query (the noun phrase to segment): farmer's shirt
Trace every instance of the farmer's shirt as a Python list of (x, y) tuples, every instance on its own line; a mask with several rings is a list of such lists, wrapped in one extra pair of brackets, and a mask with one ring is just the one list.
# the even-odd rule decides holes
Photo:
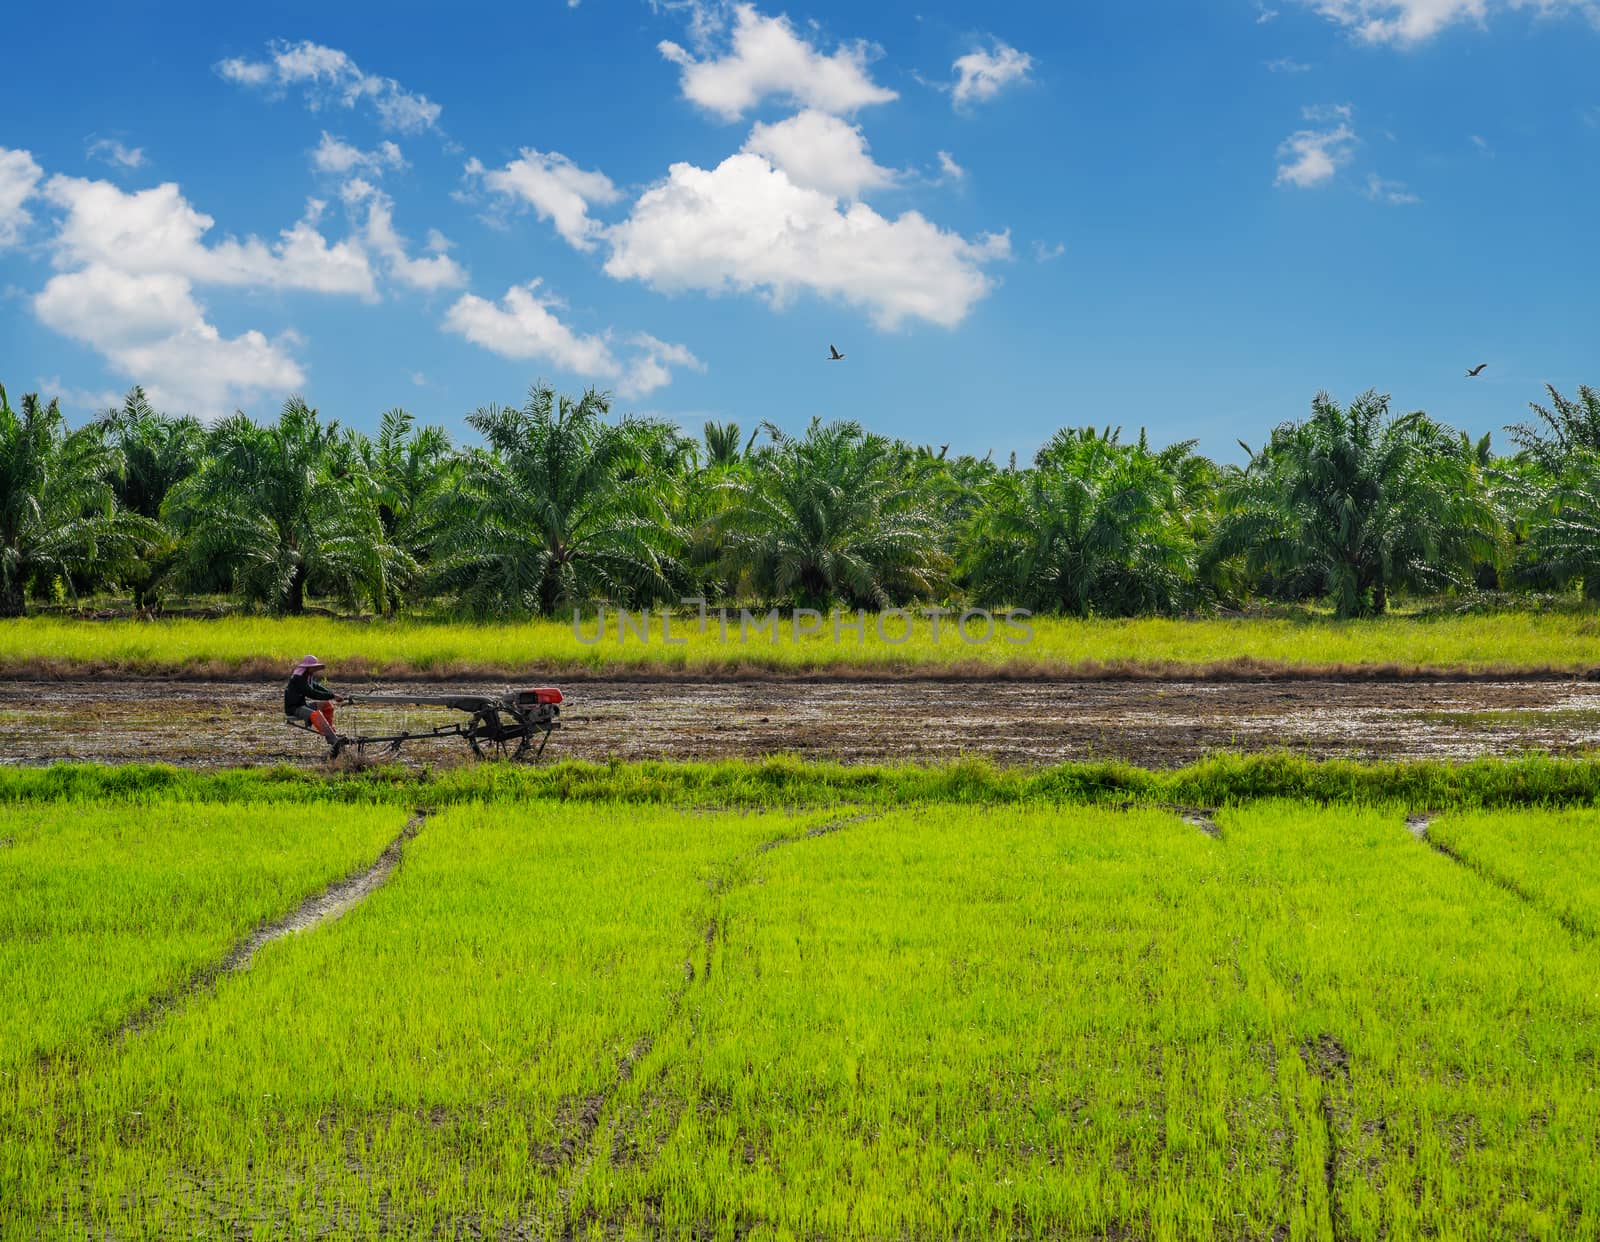
[(308, 700), (324, 701), (333, 699), (336, 695), (326, 685), (314, 679), (309, 670), (302, 670), (293, 674), (287, 683), (284, 694), (284, 715), (291, 715)]

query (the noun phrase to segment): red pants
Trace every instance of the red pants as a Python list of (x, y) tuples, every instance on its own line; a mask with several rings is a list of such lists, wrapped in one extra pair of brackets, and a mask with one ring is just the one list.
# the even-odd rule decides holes
[(294, 712), (295, 716), (309, 723), (318, 733), (332, 741), (337, 736), (333, 725), (334, 705), (331, 701), (325, 700), (303, 705)]

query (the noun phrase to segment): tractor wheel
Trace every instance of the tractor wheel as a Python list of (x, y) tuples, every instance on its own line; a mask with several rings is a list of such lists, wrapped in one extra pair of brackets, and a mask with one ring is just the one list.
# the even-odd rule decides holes
[(482, 760), (521, 760), (530, 750), (531, 731), (527, 725), (513, 717), (503, 715), (497, 708), (484, 708), (475, 713), (470, 721), (465, 734), (476, 756)]

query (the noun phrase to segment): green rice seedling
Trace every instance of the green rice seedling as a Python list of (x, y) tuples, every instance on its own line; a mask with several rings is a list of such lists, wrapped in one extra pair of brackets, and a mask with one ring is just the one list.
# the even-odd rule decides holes
[[(23, 1065), (0, 1080), (0, 1236), (328, 1236), (1244, 1238), (1596, 1237), (1600, 1173), (1594, 1066), (1600, 1058), (1600, 949), (1554, 902), (1593, 910), (1597, 887), (1582, 863), (1545, 910), (1530, 879), (1507, 883), (1407, 832), (1408, 806), (1498, 807), (1443, 814), (1481, 827), (1462, 847), (1539, 838), (1559, 816), (1504, 808), (1580, 777), (1543, 766), (1396, 769), (1229, 761), (1141, 783), (1121, 768), (1011, 776), (991, 769), (882, 769), (864, 778), (790, 762), (570, 770), (559, 787), (516, 774), (349, 788), (379, 799), (422, 788), (443, 796), (390, 882), (337, 922), (263, 947), (250, 968), (123, 1041), (89, 1041), (66, 1063)], [(1199, 791), (1228, 794), (1207, 813), (1130, 802)], [(212, 810), (241, 813), (277, 787), (234, 782)], [(746, 809), (687, 809), (720, 792)], [(1405, 800), (1378, 798), (1388, 770)], [(356, 811), (330, 799), (317, 816)]]
[(1600, 817), (1593, 809), (1571, 809), (1509, 814), (1502, 812), (1446, 813), (1433, 818), (1425, 830), (1428, 839), (1489, 879), (1506, 886), (1585, 936), (1600, 937)]
[(1592, 948), (1526, 917), (1513, 897), (1413, 842), (1398, 811), (1326, 811), (1289, 803), (1221, 811), (1224, 841), (1211, 841), (1172, 815), (1070, 809), (983, 817), (952, 809), (892, 816), (783, 853), (727, 906), (725, 946), (706, 987), (662, 1051), (659, 1080), (635, 1075), (617, 1117), (619, 1141), (572, 1198), (611, 1230), (787, 1236), (1252, 1237), (1593, 1236), (1585, 1206), (1600, 1197), (1600, 1167), (1570, 1156), (1600, 1142), (1591, 1075), (1600, 1040)]
[(1594, 1067), (1600, 1055), (1600, 999), (1593, 986), (1600, 964), (1594, 944), (1531, 912), (1522, 900), (1413, 838), (1400, 810), (1324, 808), (1265, 802), (1224, 812), (1231, 903), (1244, 931), (1239, 961), (1246, 984), (1282, 1015), (1274, 1038), (1303, 1108), (1321, 1115), (1321, 1132), (1311, 1130), (1325, 1174), (1326, 1233), (1351, 1238), (1446, 1236), (1573, 1238), (1596, 1236), (1593, 1204), (1600, 1201), (1600, 1162), (1573, 1156), (1600, 1146)]
[(346, 809), (335, 817), (283, 806), (217, 806), (166, 800), (140, 806), (64, 802), (10, 811), (5, 816), (0, 862), (0, 1069), (11, 1070), (38, 1056), (56, 1053), (103, 1035), (147, 1001), (223, 955), (244, 934), (339, 878), (371, 862), (405, 822), (395, 808)]
[(88, 1057), (75, 1075), (50, 1072), (24, 1080), (7, 1147), (12, 1218), (45, 1230), (152, 1236), (209, 1229), (216, 1220), (252, 1223), (273, 1236), (373, 1232), (381, 1225), (407, 1236), (551, 1221), (562, 1214), (561, 1186), (584, 1163), (608, 1094), (651, 1054), (652, 1041), (705, 959), (709, 905), (764, 843), (804, 831), (818, 815), (714, 814), (608, 806), (500, 802), (452, 809), (430, 818), (390, 883), (334, 925), (263, 947), (247, 975), (228, 977), (208, 996), (121, 1045)]

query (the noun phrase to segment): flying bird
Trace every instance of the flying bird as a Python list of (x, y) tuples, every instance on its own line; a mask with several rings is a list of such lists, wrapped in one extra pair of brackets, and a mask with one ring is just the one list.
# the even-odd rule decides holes
[(1479, 364), (1478, 366), (1466, 372), (1466, 377), (1471, 378), (1478, 377), (1488, 364)]
[(828, 360), (833, 361), (843, 360), (845, 355), (839, 352), (831, 343), (829, 346), (830, 356)]

